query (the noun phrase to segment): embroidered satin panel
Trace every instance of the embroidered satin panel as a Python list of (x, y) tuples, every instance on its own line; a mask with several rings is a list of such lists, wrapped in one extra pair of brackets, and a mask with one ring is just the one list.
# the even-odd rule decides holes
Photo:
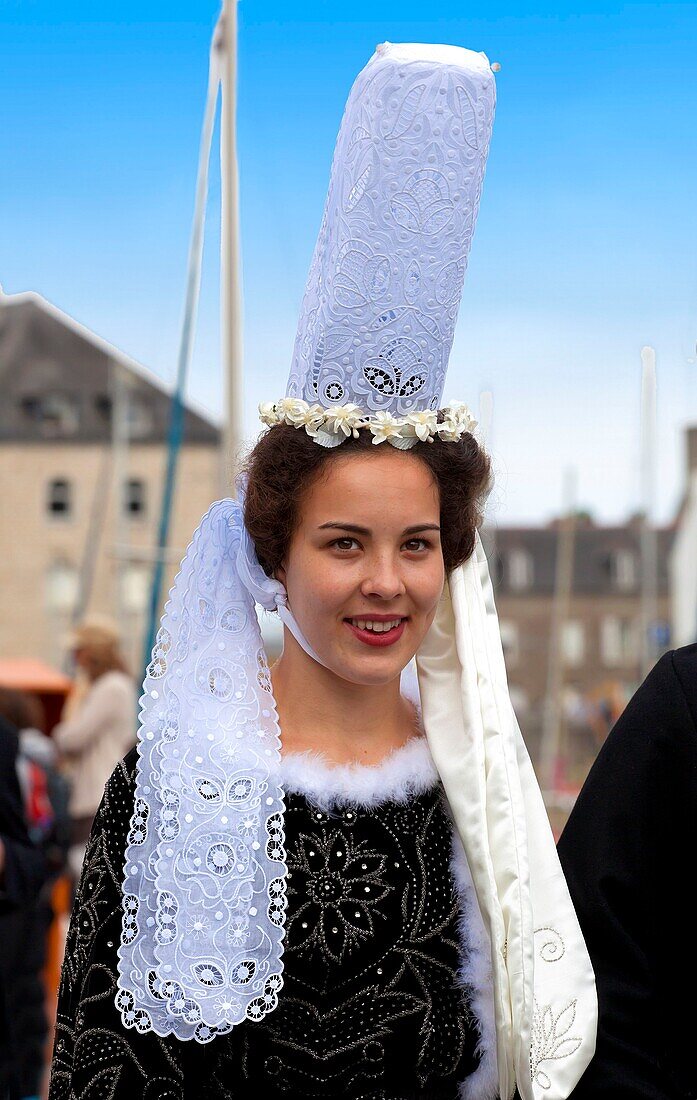
[[(89, 1096), (153, 1100), (195, 1096), (204, 1100), (271, 1095), (326, 1098), (344, 1096), (365, 1100), (457, 1100), (460, 1085), (477, 1068), (477, 1029), (469, 1010), (466, 993), (455, 979), (463, 957), (457, 927), (459, 908), (449, 865), (452, 829), (439, 782), (406, 801), (387, 801), (369, 808), (351, 804), (322, 810), (297, 791), (286, 796), (286, 841), (288, 868), (288, 909), (284, 947), (284, 984), (275, 1009), (258, 1022), (248, 1020), (204, 1046), (123, 1027), (114, 1004), (117, 947), (121, 923), (121, 878), (125, 841), (133, 809), (135, 756), (133, 752), (111, 777), (92, 833), (70, 926), (61, 983), (50, 1100), (85, 1100)], [(187, 917), (193, 935), (204, 944), (210, 927), (192, 911)]]

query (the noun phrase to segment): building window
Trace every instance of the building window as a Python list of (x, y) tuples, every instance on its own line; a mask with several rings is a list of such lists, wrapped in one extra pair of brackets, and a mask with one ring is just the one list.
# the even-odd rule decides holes
[(39, 427), (41, 435), (50, 438), (75, 435), (79, 428), (79, 405), (76, 397), (69, 394), (49, 393), (38, 395), (26, 395), (21, 400), (21, 408), (25, 419)]
[(122, 607), (125, 612), (132, 614), (143, 614), (148, 606), (150, 591), (151, 571), (147, 566), (139, 565), (128, 565), (123, 568), (120, 577), (120, 587)]
[(68, 614), (74, 610), (77, 602), (79, 591), (79, 575), (77, 569), (65, 562), (56, 562), (49, 567), (46, 582), (46, 603), (49, 610), (55, 613)]
[(605, 616), (601, 623), (601, 653), (603, 664), (608, 667), (620, 666), (632, 663), (637, 659), (636, 633), (632, 621), (618, 616)]
[(577, 667), (583, 663), (585, 655), (585, 634), (583, 622), (577, 620), (568, 620), (563, 623), (561, 643), (564, 663), (568, 666)]
[(107, 422), (111, 422), (112, 400), (109, 394), (99, 394), (95, 396), (94, 401), (95, 407), (99, 415), (104, 418)]
[(520, 548), (516, 548), (511, 550), (508, 556), (508, 578), (511, 589), (518, 591), (530, 589), (533, 579), (533, 563), (531, 554), (527, 550)]
[(99, 415), (107, 424), (112, 425), (115, 412), (125, 419), (121, 429), (128, 438), (135, 440), (148, 438), (152, 434), (154, 423), (153, 411), (147, 399), (127, 388), (124, 392), (122, 401), (115, 405), (112, 394), (104, 393), (96, 395), (94, 399), (94, 405)]
[(124, 510), (127, 515), (133, 518), (142, 517), (145, 515), (146, 507), (146, 489), (144, 480), (133, 478), (127, 480), (124, 485)]
[(637, 581), (637, 566), (635, 553), (628, 549), (619, 549), (612, 555), (611, 574), (614, 584), (620, 591), (627, 591), (635, 588)]
[(517, 664), (519, 657), (519, 633), (518, 626), (515, 622), (501, 620), (500, 623), (500, 632), (503, 650), (507, 668), (512, 668)]
[(63, 518), (68, 518), (72, 513), (73, 504), (72, 497), (72, 486), (70, 481), (61, 478), (52, 480), (48, 483), (47, 502), (47, 511), (52, 517)]
[(125, 411), (128, 437), (134, 440), (143, 439), (149, 437), (153, 430), (153, 414), (150, 406), (140, 395), (129, 393), (125, 403)]

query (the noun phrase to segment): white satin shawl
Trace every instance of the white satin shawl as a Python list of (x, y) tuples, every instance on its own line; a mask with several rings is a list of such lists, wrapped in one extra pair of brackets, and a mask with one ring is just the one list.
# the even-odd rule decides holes
[(516, 1084), (523, 1100), (563, 1100), (571, 1093), (594, 1053), (597, 1027), (597, 1001), (594, 973), (557, 855), (541, 793), (510, 701), (498, 622), (486, 556), (478, 535), (474, 555), (450, 575), (434, 622), (416, 657), (425, 730), (470, 866), (481, 911), (491, 938), (500, 1090), (501, 1098), (512, 1097)]

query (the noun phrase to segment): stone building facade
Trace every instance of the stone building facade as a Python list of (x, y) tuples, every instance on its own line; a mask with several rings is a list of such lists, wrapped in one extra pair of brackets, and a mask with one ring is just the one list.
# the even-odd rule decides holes
[[(562, 714), (571, 782), (582, 777), (615, 719), (642, 679), (641, 518), (631, 520), (621, 527), (597, 527), (588, 516), (578, 516), (574, 522), (573, 563), (567, 614), (561, 631), (560, 650)], [(534, 761), (539, 757), (550, 671), (556, 564), (561, 528), (557, 520), (545, 528), (502, 528), (486, 533), (512, 697)], [(651, 659), (657, 659), (670, 645), (671, 598), (669, 580), (669, 559), (675, 532), (673, 527), (657, 530), (657, 587), (654, 619), (649, 628)]]
[[(35, 294), (0, 296), (0, 588), (4, 608), (0, 621), (0, 657), (35, 656), (60, 666), (64, 658), (64, 641), (77, 606), (119, 622), (132, 670), (139, 675), (167, 449), (170, 397), (159, 382), (139, 366)], [(167, 557), (164, 595), (195, 528), (210, 502), (221, 495), (220, 430), (209, 418), (187, 406)]]

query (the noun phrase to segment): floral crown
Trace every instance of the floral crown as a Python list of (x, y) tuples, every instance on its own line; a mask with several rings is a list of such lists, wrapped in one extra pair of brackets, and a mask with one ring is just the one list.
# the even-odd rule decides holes
[(276, 402), (266, 402), (259, 405), (260, 420), (269, 427), (284, 423), (303, 429), (320, 445), (333, 448), (351, 437), (358, 438), (359, 430), (371, 431), (373, 444), (387, 442), (399, 449), (409, 449), (419, 442), (432, 442), (437, 437), (446, 442), (457, 442), (465, 433), (473, 431), (477, 423), (467, 406), (460, 402), (450, 402), (448, 406), (438, 411), (426, 410), (395, 417), (388, 412), (365, 413), (355, 404), (336, 405), (326, 408), (318, 404), (310, 404), (303, 399), (286, 397)]

